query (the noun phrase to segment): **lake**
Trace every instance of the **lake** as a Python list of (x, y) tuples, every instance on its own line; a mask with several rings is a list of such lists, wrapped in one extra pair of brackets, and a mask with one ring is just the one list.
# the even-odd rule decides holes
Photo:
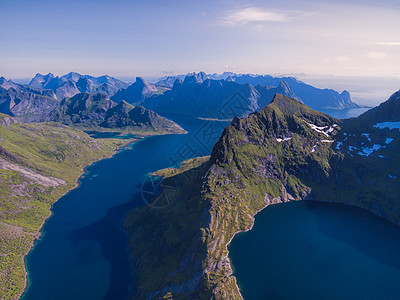
[(233, 240), (229, 248), (231, 261), (244, 299), (250, 300), (255, 299), (400, 299), (400, 227), (363, 209), (338, 204), (303, 201), (269, 206), (256, 216), (255, 225), (251, 231), (238, 234)]

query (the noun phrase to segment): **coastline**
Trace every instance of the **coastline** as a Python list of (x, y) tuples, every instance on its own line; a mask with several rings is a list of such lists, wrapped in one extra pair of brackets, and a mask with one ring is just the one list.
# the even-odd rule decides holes
[(29, 276), (27, 268), (27, 263), (26, 259), (29, 253), (33, 250), (35, 246), (40, 240), (43, 236), (43, 228), (45, 224), (54, 214), (53, 209), (54, 204), (56, 203), (63, 197), (80, 186), (81, 182), (80, 181), (83, 175), (87, 173), (87, 168), (96, 163), (103, 160), (111, 158), (120, 152), (125, 150), (125, 148), (146, 138), (150, 136), (140, 136), (142, 137), (137, 137), (127, 141), (126, 143), (113, 150), (110, 155), (99, 159), (94, 160), (89, 164), (81, 168), (81, 172), (79, 176), (75, 181), (74, 185), (54, 201), (51, 205), (49, 209), (50, 213), (48, 217), (42, 222), (32, 242), (30, 247), (23, 257), (24, 271), (24, 275), (25, 279), (24, 288), (20, 295), (19, 294), (19, 299), (21, 299), (27, 290), (29, 286)]

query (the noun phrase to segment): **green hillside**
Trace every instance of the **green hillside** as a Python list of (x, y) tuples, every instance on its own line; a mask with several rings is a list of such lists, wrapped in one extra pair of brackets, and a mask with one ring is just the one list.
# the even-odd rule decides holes
[(84, 133), (75, 129), (56, 123), (43, 123), (17, 124), (8, 116), (0, 114), (0, 163), (0, 299), (17, 299), (24, 289), (25, 281), (24, 257), (31, 247), (33, 243), (40, 235), (39, 231), (45, 219), (49, 217), (51, 205), (60, 197), (75, 186), (78, 178), (83, 173), (83, 168), (98, 160), (112, 155), (117, 148), (123, 145), (126, 141), (114, 139), (94, 140)]

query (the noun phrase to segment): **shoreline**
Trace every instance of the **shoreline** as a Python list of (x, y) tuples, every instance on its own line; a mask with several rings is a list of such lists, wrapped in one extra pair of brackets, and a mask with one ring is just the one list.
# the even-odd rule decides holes
[(24, 275), (25, 279), (24, 288), (20, 295), (19, 294), (19, 299), (21, 299), (28, 289), (29, 285), (29, 274), (27, 268), (27, 263), (26, 258), (43, 236), (45, 233), (42, 231), (45, 224), (54, 214), (53, 209), (54, 204), (58, 202), (61, 198), (65, 196), (70, 192), (78, 188), (81, 184), (80, 180), (83, 175), (87, 173), (87, 168), (100, 161), (111, 158), (115, 155), (125, 150), (125, 148), (132, 144), (136, 143), (143, 140), (150, 136), (139, 136), (141, 137), (134, 138), (121, 146), (113, 150), (113, 153), (106, 157), (99, 159), (95, 160), (89, 164), (83, 167), (79, 176), (75, 181), (75, 184), (52, 203), (49, 210), (50, 214), (42, 223), (37, 231), (37, 235), (32, 242), (31, 246), (23, 257), (24, 271)]
[(232, 271), (232, 273), (228, 276), (225, 278), (232, 277), (234, 278), (236, 288), (239, 293), (241, 297), (242, 300), (243, 298), (240, 288), (239, 288), (237, 279), (235, 275), (233, 275), (234, 273), (234, 269), (233, 265), (229, 256), (229, 250), (228, 248), (234, 238), (237, 234), (246, 232), (250, 231), (254, 227), (255, 221), (255, 216), (260, 212), (266, 208), (271, 205), (282, 203), (284, 202), (278, 202), (276, 203), (268, 204), (265, 206), (256, 211), (253, 216), (253, 220), (250, 228), (246, 230), (239, 230), (235, 232), (225, 246), (226, 252), (227, 252), (226, 257), (228, 258), (230, 267)]

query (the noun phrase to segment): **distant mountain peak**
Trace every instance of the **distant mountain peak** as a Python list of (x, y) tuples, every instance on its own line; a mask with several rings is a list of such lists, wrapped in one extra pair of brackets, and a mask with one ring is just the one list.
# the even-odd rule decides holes
[(77, 81), (82, 77), (84, 76), (80, 74), (75, 72), (70, 72), (60, 77), (63, 78), (68, 79), (76, 82)]
[(294, 92), (292, 88), (288, 82), (282, 80), (279, 84), (277, 89), (279, 94), (285, 95), (300, 102), (301, 103), (305, 104), (304, 103)]
[(146, 84), (147, 82), (141, 77), (136, 77), (136, 78), (135, 82), (139, 84)]
[(125, 89), (119, 90), (116, 94), (112, 96), (112, 100), (118, 102), (124, 100), (132, 104), (138, 104), (142, 102), (146, 98), (152, 95), (157, 92), (158, 89), (141, 77), (136, 77), (136, 81)]
[(202, 72), (196, 73), (198, 74), (194, 73), (188, 74), (185, 78), (183, 82), (187, 84), (188, 83), (195, 83), (200, 84), (206, 80), (210, 78), (209, 77), (206, 73), (201, 71)]
[(181, 78), (177, 78), (174, 82), (174, 85), (181, 84), (183, 83), (183, 80)]

